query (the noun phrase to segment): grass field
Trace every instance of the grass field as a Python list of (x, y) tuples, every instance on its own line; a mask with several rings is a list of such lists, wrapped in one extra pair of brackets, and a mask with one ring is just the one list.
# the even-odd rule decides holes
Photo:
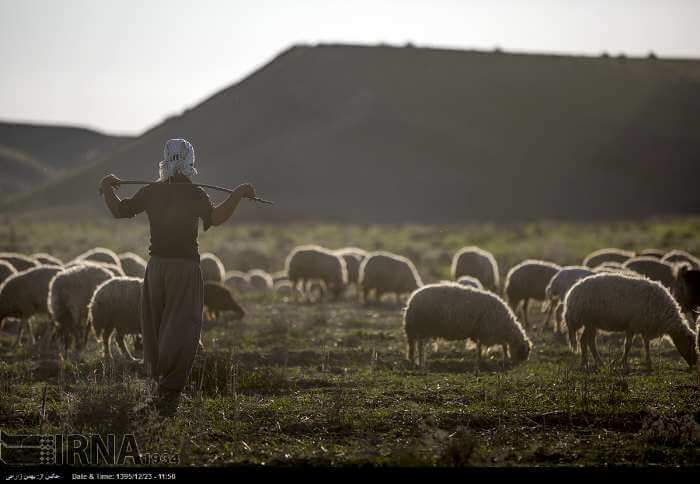
[[(698, 373), (691, 371), (673, 345), (661, 339), (652, 347), (653, 371), (643, 370), (641, 341), (636, 341), (627, 375), (613, 361), (623, 352), (621, 335), (598, 335), (599, 347), (606, 364), (598, 370), (583, 370), (563, 339), (540, 329), (542, 316), (537, 305), (531, 308), (533, 351), (528, 361), (514, 369), (502, 362), (496, 350), (475, 367), (475, 351), (460, 342), (439, 342), (428, 355), (428, 369), (416, 370), (407, 364), (399, 304), (390, 299), (364, 307), (350, 300), (323, 304), (291, 303), (268, 296), (247, 295), (239, 298), (248, 315), (240, 323), (222, 319), (205, 323), (203, 338), (206, 350), (198, 355), (178, 417), (164, 421), (138, 410), (153, 390), (140, 365), (121, 358), (114, 344), (115, 360), (105, 364), (94, 340), (78, 358), (60, 359), (53, 350), (41, 355), (37, 344), (13, 349), (14, 333), (11, 323), (0, 336), (0, 429), (13, 433), (134, 434), (142, 454), (177, 456), (179, 465), (223, 465), (245, 463), (272, 465), (531, 466), (628, 465), (700, 466), (700, 409)], [(545, 258), (562, 264), (579, 263), (585, 254), (600, 247), (684, 249), (700, 254), (700, 218), (602, 224), (564, 224), (546, 222), (509, 226), (348, 226), (312, 224), (226, 226), (200, 235), (201, 249), (219, 253), (229, 269), (260, 267), (273, 271), (282, 268), (284, 256), (296, 244), (314, 242), (334, 248), (349, 245), (390, 250), (413, 258), (427, 282), (447, 277), (451, 255), (462, 245), (477, 244), (494, 252), (503, 272), (525, 257)], [(0, 240), (9, 241), (5, 248), (24, 252), (47, 251), (66, 259), (97, 245), (143, 253), (148, 228), (136, 222), (10, 220), (0, 230)]]

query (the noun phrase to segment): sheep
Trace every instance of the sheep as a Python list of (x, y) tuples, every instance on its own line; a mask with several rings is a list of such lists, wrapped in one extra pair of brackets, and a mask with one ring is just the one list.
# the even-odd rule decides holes
[(522, 302), (522, 314), (525, 328), (529, 330), (530, 326), (528, 318), (528, 308), (529, 300), (546, 301), (546, 288), (550, 281), (561, 268), (559, 265), (545, 261), (528, 259), (511, 268), (507, 274), (504, 289), (505, 299), (513, 310), (517, 311)]
[(542, 328), (543, 331), (550, 319), (553, 313), (555, 321), (555, 333), (559, 335), (561, 328), (561, 323), (563, 308), (563, 302), (567, 292), (577, 281), (584, 277), (594, 274), (595, 271), (583, 266), (565, 266), (560, 269), (552, 278), (546, 287), (545, 292), (546, 298), (542, 310), (547, 312), (547, 316)]
[(75, 265), (60, 272), (51, 280), (49, 287), (48, 306), (54, 325), (66, 351), (73, 345), (79, 352), (85, 346), (89, 332), (89, 326), (87, 322), (88, 306), (96, 288), (105, 281), (113, 277), (109, 271), (100, 265), (87, 263)]
[(224, 283), (226, 271), (223, 264), (219, 258), (214, 254), (210, 252), (207, 252), (200, 255), (200, 265), (204, 281), (210, 281)]
[(63, 266), (64, 265), (63, 261), (58, 258), (47, 253), (36, 253), (31, 255), (31, 258), (39, 262), (40, 264), (47, 265)]
[(462, 276), (457, 279), (457, 283), (464, 286), (469, 287), (473, 287), (479, 289), (484, 289), (484, 288), (480, 280), (474, 277), (470, 276)]
[(244, 292), (251, 288), (249, 276), (244, 272), (232, 270), (225, 273), (224, 284), (233, 288), (238, 292)]
[[(14, 273), (4, 280), (0, 286), (0, 325), (5, 317), (14, 317), (26, 322), (31, 340), (33, 344), (35, 340), (29, 319), (36, 314), (48, 314), (47, 301), (50, 280), (63, 269), (57, 266), (41, 265), (36, 267), (31, 267), (23, 271)], [(16, 345), (20, 343), (23, 325), (19, 328)]]
[(645, 256), (652, 257), (660, 259), (665, 255), (665, 252), (659, 249), (649, 248), (642, 250), (636, 255), (643, 256)]
[(695, 313), (700, 312), (700, 269), (689, 269), (684, 265), (678, 268), (677, 277), (677, 291), (675, 295), (683, 310), (688, 312)]
[(131, 353), (125, 345), (124, 336), (128, 334), (141, 335), (140, 301), (143, 282), (142, 278), (128, 277), (115, 277), (103, 281), (94, 291), (87, 308), (87, 318), (88, 326), (92, 326), (99, 342), (103, 343), (103, 355), (105, 360), (112, 359), (110, 343), (112, 333), (116, 331), (116, 337), (117, 343), (123, 355), (130, 359), (135, 360)]
[(4, 260), (0, 260), (0, 284), (13, 274), (17, 273), (17, 271), (12, 264)]
[(461, 249), (454, 255), (451, 266), (451, 275), (453, 280), (457, 280), (462, 276), (467, 275), (472, 276), (480, 280), (484, 288), (497, 292), (499, 287), (499, 271), (497, 261), (491, 253), (485, 250), (475, 246), (468, 246)]
[(636, 257), (629, 260), (622, 265), (625, 269), (633, 271), (638, 274), (645, 276), (652, 280), (658, 281), (668, 288), (674, 295), (677, 291), (677, 279), (676, 268), (670, 263), (651, 257), (646, 256), (644, 257)]
[[(287, 257), (285, 263), (285, 269), (294, 288), (299, 288), (305, 295), (305, 281), (312, 279), (318, 279), (323, 280), (335, 299), (337, 299), (348, 282), (347, 266), (343, 257), (337, 255), (332, 251), (317, 245), (302, 245), (294, 248)], [(293, 290), (293, 294), (296, 301), (298, 292)]]
[(119, 258), (113, 250), (101, 247), (96, 247), (81, 254), (74, 258), (72, 262), (87, 261), (91, 261), (113, 265), (115, 265), (121, 268), (121, 263)]
[(477, 364), (481, 360), (481, 346), (502, 345), (505, 359), (509, 347), (512, 364), (518, 364), (527, 359), (531, 348), (531, 344), (515, 315), (500, 297), (490, 291), (464, 286), (452, 282), (445, 284), (429, 284), (414, 291), (409, 298), (404, 314), (404, 329), (407, 339), (407, 359), (414, 364), (417, 352), (419, 366), (425, 366), (425, 341), (432, 338), (443, 338), (449, 340), (471, 339), (477, 343)]
[(280, 281), (288, 281), (289, 279), (287, 275), (286, 271), (282, 270), (281, 271), (277, 271), (272, 273), (271, 276), (273, 281), (273, 285)]
[(623, 263), (635, 256), (635, 252), (614, 248), (603, 248), (593, 252), (584, 258), (582, 265), (591, 268), (593, 268), (605, 262), (616, 262)]
[(30, 268), (35, 267), (40, 265), (40, 263), (32, 258), (20, 253), (4, 252), (0, 254), (0, 259), (10, 263), (14, 267), (16, 271), (20, 272)]
[(253, 269), (247, 272), (249, 283), (253, 290), (260, 291), (265, 291), (272, 290), (273, 286), (273, 281), (271, 275), (265, 271), (261, 269)]
[(206, 281), (204, 285), (204, 309), (207, 315), (211, 318), (217, 319), (220, 313), (226, 311), (233, 311), (233, 320), (240, 320), (245, 316), (245, 312), (234, 299), (230, 289), (224, 284), (211, 281)]
[(274, 283), (274, 291), (276, 295), (282, 298), (292, 297), (295, 290), (292, 284), (289, 280), (280, 280)]
[(664, 255), (661, 260), (665, 262), (677, 264), (676, 263), (686, 262), (690, 264), (693, 269), (700, 269), (700, 259), (685, 251), (681, 250), (672, 250)]
[(132, 252), (125, 252), (118, 255), (123, 270), (126, 276), (144, 278), (147, 266), (147, 262), (140, 256)]
[(122, 277), (126, 276), (125, 272), (123, 271), (122, 267), (107, 263), (93, 260), (88, 260), (85, 259), (81, 260), (74, 260), (66, 264), (63, 268), (70, 268), (83, 265), (89, 265), (103, 268), (110, 272), (113, 277)]
[(423, 286), (423, 282), (414, 265), (408, 258), (395, 254), (383, 251), (370, 252), (360, 265), (359, 283), (360, 301), (367, 303), (371, 290), (375, 291), (376, 302), (380, 301), (383, 294), (394, 293), (397, 299), (403, 294), (408, 294)]
[(595, 338), (597, 330), (626, 333), (624, 352), (622, 359), (623, 367), (628, 370), (627, 358), (635, 335), (640, 333), (644, 340), (647, 368), (651, 369), (651, 359), (649, 349), (649, 341), (668, 333), (683, 357), (690, 366), (696, 364), (697, 356), (694, 350), (696, 336), (681, 312), (680, 307), (666, 287), (658, 282), (642, 276), (629, 276), (621, 274), (604, 273), (588, 276), (578, 281), (568, 292), (564, 302), (564, 319), (568, 329), (571, 349), (576, 352), (576, 333), (580, 328), (585, 327), (581, 339), (582, 365), (587, 366), (587, 349), (591, 350), (597, 364), (602, 362), (596, 347)]
[(367, 256), (367, 252), (362, 249), (354, 247), (346, 247), (335, 251), (336, 254), (344, 258), (347, 267), (348, 275), (348, 284), (357, 284), (359, 275), (359, 267), (363, 259)]

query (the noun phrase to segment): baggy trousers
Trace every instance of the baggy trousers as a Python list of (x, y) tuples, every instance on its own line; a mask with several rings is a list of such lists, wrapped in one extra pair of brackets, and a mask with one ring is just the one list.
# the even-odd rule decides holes
[(180, 391), (184, 388), (196, 354), (202, 325), (203, 295), (203, 279), (199, 261), (182, 258), (168, 258), (152, 256), (148, 263), (142, 289), (141, 308), (141, 317), (144, 361), (148, 374), (158, 382), (159, 390)]

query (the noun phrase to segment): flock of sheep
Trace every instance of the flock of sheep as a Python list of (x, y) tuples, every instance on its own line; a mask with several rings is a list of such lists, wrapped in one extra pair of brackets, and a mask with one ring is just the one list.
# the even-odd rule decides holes
[[(527, 359), (532, 345), (527, 333), (532, 330), (527, 315), (530, 300), (539, 301), (547, 315), (542, 331), (552, 318), (557, 335), (565, 325), (573, 352), (580, 341), (582, 363), (587, 366), (589, 349), (597, 363), (602, 362), (596, 347), (596, 331), (623, 332), (626, 337), (622, 362), (625, 368), (634, 335), (642, 334), (646, 353), (646, 365), (650, 367), (649, 341), (667, 334), (690, 367), (697, 363), (700, 344), (693, 313), (700, 305), (700, 259), (678, 249), (667, 253), (651, 249), (637, 253), (616, 249), (602, 249), (587, 256), (580, 266), (560, 266), (551, 262), (528, 259), (512, 267), (501, 285), (497, 261), (489, 252), (475, 246), (461, 248), (453, 257), (450, 281), (424, 285), (414, 264), (407, 258), (384, 251), (369, 252), (353, 247), (333, 251), (316, 245), (295, 247), (287, 257), (284, 270), (270, 274), (260, 269), (226, 272), (224, 265), (213, 253), (201, 254), (201, 265), (205, 286), (205, 316), (216, 318), (222, 312), (229, 312), (234, 320), (246, 315), (233, 296), (247, 291), (270, 292), (291, 301), (339, 298), (353, 285), (360, 304), (393, 293), (397, 300), (408, 297), (403, 313), (408, 360), (422, 367), (425, 363), (427, 342), (435, 339), (470, 340), (477, 344), (477, 358), (481, 358), (482, 346), (502, 346), (503, 356), (516, 365)], [(109, 249), (95, 248), (65, 263), (48, 254), (0, 253), (0, 325), (7, 317), (22, 320), (16, 340), (20, 343), (25, 325), (33, 342), (35, 338), (30, 323), (34, 316), (48, 313), (51, 323), (44, 337), (57, 339), (65, 349), (83, 349), (92, 331), (103, 346), (104, 358), (111, 358), (110, 339), (114, 332), (122, 354), (132, 358), (123, 337), (134, 334), (137, 347), (140, 333), (139, 303), (146, 262), (137, 255), (129, 252), (117, 255)]]

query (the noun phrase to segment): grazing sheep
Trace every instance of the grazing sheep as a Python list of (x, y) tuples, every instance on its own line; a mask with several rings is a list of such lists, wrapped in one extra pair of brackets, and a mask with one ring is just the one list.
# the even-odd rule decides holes
[(58, 258), (47, 253), (36, 253), (31, 255), (31, 258), (37, 261), (41, 264), (48, 265), (63, 266), (63, 262)]
[(392, 253), (381, 251), (369, 253), (360, 265), (359, 284), (361, 301), (367, 303), (370, 291), (375, 290), (377, 303), (381, 300), (382, 294), (395, 293), (397, 301), (402, 294), (410, 294), (423, 285), (421, 278), (414, 265), (408, 258)]
[(274, 290), (276, 295), (282, 298), (292, 297), (295, 290), (292, 284), (289, 280), (280, 280), (274, 283)]
[(233, 311), (233, 320), (240, 320), (245, 316), (245, 312), (234, 299), (230, 289), (224, 284), (210, 281), (206, 281), (204, 287), (204, 309), (210, 319), (217, 319), (223, 311)]
[(224, 266), (220, 259), (214, 253), (207, 252), (200, 255), (200, 265), (204, 281), (210, 281), (222, 283), (224, 282), (226, 273)]
[(271, 275), (273, 282), (273, 284), (277, 283), (277, 282), (285, 280), (288, 281), (289, 279), (287, 275), (286, 271), (283, 270), (272, 273)]
[(96, 247), (85, 252), (77, 256), (72, 262), (81, 261), (92, 261), (106, 264), (115, 265), (121, 268), (121, 263), (119, 258), (113, 250), (101, 247)]
[(244, 292), (251, 289), (250, 280), (248, 274), (244, 272), (232, 270), (225, 274), (224, 284), (231, 287), (239, 292)]
[(344, 258), (346, 264), (348, 275), (348, 284), (357, 284), (359, 275), (359, 268), (362, 261), (367, 255), (367, 252), (362, 249), (354, 247), (346, 247), (335, 251), (336, 254)]
[(0, 260), (4, 260), (9, 263), (14, 267), (16, 271), (20, 272), (30, 268), (40, 265), (40, 263), (32, 258), (27, 256), (23, 254), (15, 253), (5, 252), (0, 254)]
[(700, 269), (689, 269), (685, 266), (681, 266), (678, 270), (677, 279), (677, 290), (676, 297), (683, 310), (688, 312), (695, 313), (700, 312)]
[(85, 346), (89, 332), (89, 326), (87, 322), (88, 306), (97, 287), (105, 281), (113, 277), (109, 271), (100, 265), (87, 263), (75, 265), (60, 272), (52, 279), (49, 286), (48, 307), (58, 335), (61, 339), (66, 352), (72, 345), (79, 351)]
[(452, 261), (451, 270), (452, 279), (457, 280), (462, 276), (466, 275), (475, 277), (482, 283), (483, 287), (492, 291), (497, 292), (499, 287), (499, 271), (497, 261), (491, 253), (485, 250), (475, 246), (468, 246), (461, 249), (455, 254)]
[(470, 276), (462, 276), (457, 279), (457, 283), (464, 286), (469, 287), (473, 287), (479, 289), (484, 289), (484, 288), (480, 280), (474, 277)]
[(546, 287), (545, 292), (546, 298), (543, 307), (543, 311), (547, 310), (547, 317), (542, 329), (547, 325), (553, 313), (554, 314), (555, 322), (555, 333), (560, 333), (563, 308), (563, 302), (567, 292), (577, 281), (595, 273), (587, 267), (579, 266), (565, 266), (560, 269), (551, 279)]
[[(323, 280), (335, 299), (337, 299), (348, 282), (347, 268), (344, 258), (325, 248), (315, 245), (302, 245), (294, 248), (287, 257), (285, 264), (285, 268), (289, 278), (295, 288), (299, 288), (305, 296), (306, 281), (316, 279)], [(297, 291), (292, 292), (296, 300)]]
[(89, 265), (103, 268), (110, 272), (113, 277), (123, 277), (126, 275), (122, 268), (113, 264), (91, 260), (74, 260), (65, 265), (64, 268), (70, 268), (83, 265)]
[(603, 248), (593, 252), (584, 258), (582, 265), (591, 268), (598, 266), (606, 262), (614, 262), (623, 263), (635, 256), (635, 253), (630, 251), (614, 248)]
[(673, 264), (651, 257), (636, 257), (631, 259), (624, 263), (623, 267), (640, 275), (645, 276), (652, 280), (660, 282), (670, 290), (672, 294), (676, 294), (677, 288), (676, 269)]
[(12, 264), (4, 260), (0, 260), (0, 284), (13, 274), (17, 273), (17, 271)]
[(532, 345), (512, 311), (501, 298), (492, 292), (452, 283), (448, 284), (432, 284), (421, 287), (411, 294), (406, 307), (404, 317), (404, 328), (407, 339), (407, 358), (414, 363), (417, 353), (420, 367), (425, 365), (425, 346), (428, 339), (439, 338), (450, 340), (471, 339), (477, 343), (477, 361), (481, 360), (481, 346), (503, 345), (504, 359), (508, 353), (506, 346), (509, 347), (512, 363), (517, 364), (527, 359)]
[[(0, 286), (0, 328), (4, 318), (13, 317), (25, 321), (33, 344), (35, 339), (29, 319), (36, 314), (48, 314), (47, 301), (50, 280), (63, 269), (57, 266), (41, 265), (36, 267), (32, 267), (23, 271), (14, 273), (4, 280)], [(18, 332), (16, 344), (20, 343), (23, 325)]]
[(665, 255), (665, 252), (659, 249), (648, 248), (643, 250), (638, 253), (639, 256), (645, 256), (652, 257), (660, 259)]
[(273, 286), (273, 281), (271, 275), (265, 271), (261, 269), (253, 269), (247, 272), (250, 285), (252, 289), (260, 292), (272, 290)]
[(144, 278), (147, 266), (147, 262), (140, 256), (132, 252), (125, 252), (118, 255), (123, 270), (126, 276)]
[(88, 328), (91, 324), (98, 339), (103, 345), (103, 355), (105, 359), (112, 359), (110, 343), (112, 333), (116, 331), (116, 340), (122, 354), (132, 360), (135, 359), (125, 345), (124, 336), (128, 334), (135, 335), (141, 335), (140, 301), (143, 282), (142, 278), (128, 277), (115, 277), (104, 281), (96, 288), (88, 305)]
[(681, 250), (672, 250), (664, 255), (662, 258), (662, 261), (675, 264), (685, 262), (689, 263), (693, 269), (700, 269), (700, 259), (685, 251)]
[(506, 277), (504, 292), (507, 302), (515, 312), (522, 302), (522, 314), (525, 328), (529, 330), (530, 326), (527, 314), (529, 301), (531, 299), (539, 301), (545, 301), (546, 297), (546, 288), (550, 281), (562, 267), (551, 262), (528, 259), (511, 268)]
[(651, 369), (651, 359), (649, 349), (649, 341), (668, 333), (683, 357), (690, 366), (696, 364), (697, 356), (694, 350), (696, 336), (681, 313), (680, 307), (666, 287), (660, 283), (644, 277), (633, 277), (620, 274), (596, 274), (580, 280), (569, 290), (564, 303), (564, 319), (568, 329), (571, 348), (576, 352), (576, 333), (580, 328), (585, 327), (581, 338), (582, 364), (587, 366), (587, 350), (590, 349), (597, 363), (601, 364), (601, 358), (596, 348), (595, 339), (597, 330), (626, 333), (625, 346), (622, 361), (624, 368), (628, 370), (627, 359), (635, 334), (641, 334), (644, 340), (647, 367)]

